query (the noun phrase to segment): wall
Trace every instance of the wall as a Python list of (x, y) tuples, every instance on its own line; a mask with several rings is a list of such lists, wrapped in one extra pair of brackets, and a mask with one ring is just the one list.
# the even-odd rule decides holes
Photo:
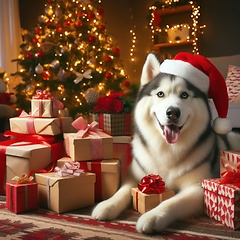
[[(155, 0), (102, 0), (102, 6), (104, 10), (105, 20), (107, 24), (107, 31), (113, 36), (116, 41), (116, 45), (120, 48), (125, 70), (130, 77), (132, 82), (139, 82), (142, 67), (146, 58), (147, 53), (151, 50), (150, 29), (149, 31), (147, 17), (149, 13), (148, 8)], [(200, 0), (201, 8), (201, 24), (206, 24), (207, 28), (204, 30), (204, 34), (200, 36), (199, 45), (200, 53), (208, 57), (232, 55), (240, 53), (240, 32), (237, 28), (240, 21), (240, 0)], [(36, 1), (28, 0), (19, 0), (21, 24), (23, 28), (30, 29), (37, 25), (38, 16), (44, 13), (44, 4), (47, 0), (40, 0)], [(130, 52), (132, 37), (129, 31), (134, 28), (134, 24), (137, 38), (135, 56), (135, 62), (130, 62)]]

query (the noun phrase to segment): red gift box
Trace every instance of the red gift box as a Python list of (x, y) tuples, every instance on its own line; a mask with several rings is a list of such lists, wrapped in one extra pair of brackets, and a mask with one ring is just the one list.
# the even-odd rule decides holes
[(98, 116), (99, 128), (103, 130), (112, 136), (127, 136), (131, 135), (132, 131), (131, 124), (131, 115), (130, 113), (126, 114), (121, 113), (117, 114), (112, 114), (105, 113), (101, 114), (98, 114)]
[(220, 151), (220, 173), (222, 173), (228, 169), (226, 168), (230, 168), (229, 167), (237, 169), (239, 167), (240, 169), (240, 151), (226, 150), (224, 151)]
[(113, 139), (113, 157), (114, 159), (118, 159), (120, 160), (121, 172), (121, 178), (123, 178), (125, 176), (132, 161), (132, 148), (131, 144), (132, 138), (131, 136), (114, 136)]
[(231, 228), (235, 230), (240, 228), (240, 184), (225, 184), (222, 178), (215, 179), (204, 179), (202, 182), (202, 186), (204, 190), (204, 209), (207, 215), (214, 219)]
[(19, 213), (37, 209), (38, 207), (38, 184), (34, 182), (24, 183), (26, 184), (21, 184), (13, 182), (7, 182), (6, 185), (6, 208), (15, 213)]

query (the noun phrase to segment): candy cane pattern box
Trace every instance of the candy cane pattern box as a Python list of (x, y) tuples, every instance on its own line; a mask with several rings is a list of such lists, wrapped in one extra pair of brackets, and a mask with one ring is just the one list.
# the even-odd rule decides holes
[(235, 230), (240, 228), (240, 184), (222, 184), (222, 179), (218, 178), (219, 179), (204, 179), (202, 182), (202, 186), (204, 190), (204, 209), (207, 215), (214, 219), (231, 228)]
[(240, 151), (226, 150), (224, 151), (220, 151), (220, 173), (222, 173), (226, 171), (227, 169), (225, 168), (229, 168), (237, 170), (238, 167), (240, 170)]

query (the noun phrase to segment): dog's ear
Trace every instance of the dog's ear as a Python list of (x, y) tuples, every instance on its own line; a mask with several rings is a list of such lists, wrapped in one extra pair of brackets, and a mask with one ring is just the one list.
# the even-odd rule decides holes
[(141, 85), (143, 85), (147, 83), (152, 79), (158, 74), (159, 74), (160, 70), (160, 63), (155, 54), (153, 53), (149, 53), (143, 67), (142, 72), (142, 73), (140, 81)]

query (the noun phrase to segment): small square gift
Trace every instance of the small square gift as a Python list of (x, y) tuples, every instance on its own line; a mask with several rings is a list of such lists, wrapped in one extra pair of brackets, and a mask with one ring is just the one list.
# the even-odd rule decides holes
[(39, 198), (39, 202), (41, 207), (49, 209), (58, 213), (62, 213), (81, 208), (90, 206), (94, 204), (94, 185), (96, 178), (95, 174), (91, 173), (85, 173), (79, 168), (80, 164), (76, 162), (73, 164), (69, 163), (61, 168), (56, 168), (55, 171), (57, 172), (47, 173), (36, 173), (35, 176), (36, 181), (38, 184)]
[(133, 108), (134, 99), (128, 99), (124, 98), (123, 94), (115, 93), (111, 94), (107, 96), (101, 97), (96, 101), (94, 108), (94, 112), (98, 114), (98, 116), (99, 128), (104, 130), (104, 131), (112, 136), (121, 136), (130, 135), (132, 134), (131, 119), (131, 112)]
[[(86, 172), (91, 172), (96, 174), (95, 191), (95, 201), (98, 202), (109, 198), (114, 195), (119, 188), (120, 182), (120, 167), (119, 160), (102, 160), (100, 161), (90, 161), (78, 162), (76, 163), (80, 164), (80, 168), (84, 170)], [(64, 164), (69, 162), (73, 162), (71, 158), (67, 157), (63, 157), (57, 161), (57, 166), (61, 168)]]
[(22, 174), (20, 177), (16, 176), (12, 179), (14, 181), (10, 182), (6, 182), (6, 205), (7, 209), (15, 213), (20, 213), (24, 212), (38, 209), (38, 184), (34, 182), (31, 182), (33, 178), (32, 177), (28, 177), (26, 174)]
[(221, 174), (230, 168), (233, 169), (235, 169), (240, 168), (240, 151), (228, 150), (223, 150), (225, 151), (220, 151), (220, 172)]
[(207, 215), (216, 220), (220, 222), (224, 225), (235, 230), (240, 228), (240, 186), (239, 181), (240, 183), (240, 178), (239, 174), (232, 172), (225, 172), (222, 178), (212, 179), (204, 179), (202, 182), (202, 186), (204, 190), (204, 209)]
[(132, 187), (131, 192), (133, 199), (133, 207), (134, 209), (142, 214), (147, 212), (156, 207), (163, 201), (168, 199), (174, 196), (175, 194), (174, 192), (165, 188), (165, 184), (162, 179), (159, 175), (155, 175), (151, 174), (142, 178), (138, 185), (138, 188), (133, 188)]
[(101, 130), (96, 128), (98, 123), (94, 121), (89, 125), (82, 117), (78, 117), (72, 124), (78, 131), (77, 133), (65, 133), (64, 138), (66, 154), (71, 157), (73, 161), (86, 161), (93, 160), (112, 159), (113, 153), (113, 138), (109, 135), (105, 133)]
[(31, 116), (36, 117), (40, 117), (44, 118), (45, 117), (58, 117), (58, 112), (59, 110), (64, 108), (63, 103), (53, 97), (48, 91), (44, 90), (37, 90), (36, 93), (31, 101)]

